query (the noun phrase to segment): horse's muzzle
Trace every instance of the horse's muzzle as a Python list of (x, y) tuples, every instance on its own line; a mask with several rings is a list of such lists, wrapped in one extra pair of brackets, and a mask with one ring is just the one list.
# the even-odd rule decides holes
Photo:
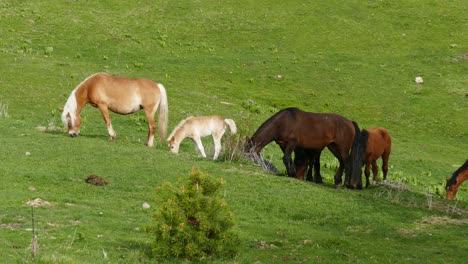
[(69, 133), (70, 137), (74, 138), (78, 136), (78, 134), (74, 132), (73, 133)]

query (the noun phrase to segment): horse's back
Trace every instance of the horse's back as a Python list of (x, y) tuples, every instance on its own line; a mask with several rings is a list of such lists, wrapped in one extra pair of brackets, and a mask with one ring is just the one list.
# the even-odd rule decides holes
[(84, 82), (80, 91), (83, 98), (87, 98), (93, 105), (106, 104), (111, 111), (124, 114), (136, 112), (143, 107), (152, 107), (159, 101), (161, 96), (157, 84), (151, 80), (143, 78), (129, 78), (110, 75), (106, 73), (99, 73), (94, 75)]
[(211, 115), (213, 116), (204, 116), (192, 117), (187, 120), (187, 124), (193, 132), (199, 134), (199, 136), (206, 136), (211, 135), (214, 131), (218, 131), (224, 129), (224, 120), (225, 119), (220, 116), (216, 115)]
[[(312, 139), (314, 138), (322, 140), (322, 144), (334, 143), (348, 147), (351, 147), (355, 135), (354, 126), (352, 121), (338, 114), (330, 113), (323, 113), (303, 112), (299, 115), (298, 122), (297, 133), (302, 135), (306, 138)], [(315, 137), (309, 137), (311, 132)]]

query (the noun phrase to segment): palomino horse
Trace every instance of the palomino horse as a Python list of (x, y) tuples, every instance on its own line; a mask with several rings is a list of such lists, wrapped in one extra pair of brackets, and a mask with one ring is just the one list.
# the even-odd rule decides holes
[(273, 141), (277, 143), (284, 153), (283, 160), (289, 176), (295, 176), (295, 170), (294, 165), (291, 159), (291, 153), (297, 148), (321, 151), (326, 147), (330, 150), (339, 161), (340, 165), (335, 176), (335, 184), (337, 187), (341, 185), (343, 171), (345, 171), (345, 183), (347, 187), (354, 188), (362, 188), (361, 176), (361, 172), (362, 157), (365, 149), (360, 145), (365, 145), (366, 139), (361, 139), (359, 127), (356, 122), (350, 120), (336, 114), (331, 114), (311, 113), (302, 111), (296, 108), (287, 108), (275, 114), (262, 124), (247, 143), (245, 149), (248, 155), (259, 156), (260, 151), (268, 144)]
[(169, 144), (170, 151), (178, 154), (180, 143), (187, 137), (191, 138), (195, 143), (197, 148), (197, 152), (204, 157), (206, 157), (205, 151), (201, 141), (201, 137), (212, 135), (215, 146), (215, 151), (213, 160), (216, 160), (221, 150), (221, 139), (226, 130), (226, 125), (228, 125), (232, 134), (236, 134), (237, 128), (235, 122), (231, 119), (225, 119), (216, 115), (211, 116), (189, 117), (181, 121), (172, 132), (169, 136), (167, 140)]
[[(314, 177), (316, 183), (323, 183), (322, 177), (320, 173), (320, 159), (321, 151), (316, 150), (296, 148), (294, 152), (295, 155), (294, 160), (294, 165), (296, 169), (296, 178), (303, 180), (305, 176), (306, 181), (313, 181)], [(315, 177), (311, 174), (313, 169)]]
[(453, 200), (455, 197), (458, 191), (459, 186), (466, 180), (468, 180), (468, 160), (466, 160), (464, 164), (458, 169), (454, 172), (451, 178), (447, 180), (446, 185), (446, 199)]
[(389, 156), (391, 152), (391, 138), (389, 132), (384, 128), (380, 127), (378, 128), (370, 128), (366, 130), (362, 130), (361, 133), (364, 134), (367, 130), (368, 136), (365, 157), (364, 159), (365, 165), (366, 187), (370, 186), (369, 185), (370, 168), (372, 164), (373, 179), (374, 185), (378, 180), (378, 171), (377, 160), (382, 157), (382, 164), (383, 180), (386, 180), (387, 176)]
[(70, 136), (75, 137), (78, 135), (81, 123), (80, 112), (84, 106), (88, 103), (99, 109), (106, 123), (110, 140), (116, 139), (116, 134), (112, 126), (108, 110), (120, 114), (131, 114), (143, 109), (145, 112), (148, 123), (149, 129), (148, 137), (146, 145), (150, 147), (154, 146), (154, 135), (156, 126), (154, 116), (159, 107), (159, 129), (160, 142), (166, 137), (168, 118), (168, 104), (166, 91), (163, 85), (152, 81), (148, 79), (138, 78), (127, 78), (111, 76), (105, 73), (97, 73), (87, 78), (78, 85), (71, 93), (63, 109), (62, 116), (62, 120), (66, 127)]

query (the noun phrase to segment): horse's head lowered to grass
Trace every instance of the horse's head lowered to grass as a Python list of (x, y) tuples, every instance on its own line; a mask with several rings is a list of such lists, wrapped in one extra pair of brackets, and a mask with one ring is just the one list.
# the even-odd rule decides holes
[(446, 180), (446, 199), (452, 200), (455, 199), (459, 186), (466, 180), (468, 180), (468, 160), (466, 160), (464, 164), (454, 172), (451, 178)]

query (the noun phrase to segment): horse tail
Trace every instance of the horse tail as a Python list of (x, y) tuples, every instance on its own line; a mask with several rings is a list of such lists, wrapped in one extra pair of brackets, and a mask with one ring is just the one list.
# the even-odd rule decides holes
[(159, 89), (160, 93), (159, 116), (158, 114), (159, 119), (158, 122), (159, 128), (158, 128), (160, 139), (159, 139), (161, 144), (162, 143), (166, 137), (168, 124), (168, 113), (169, 115), (168, 104), (167, 95), (165, 87), (162, 84), (158, 83), (157, 85)]
[(235, 123), (234, 120), (230, 119), (224, 119), (224, 122), (230, 127), (231, 133), (231, 134), (235, 134), (237, 132), (237, 128)]
[(387, 147), (386, 152), (388, 152), (389, 155), (391, 151), (391, 142), (392, 142), (390, 134), (387, 129), (383, 129), (383, 133), (384, 143), (385, 141), (388, 145), (388, 149)]
[(362, 173), (362, 169), (363, 159), (366, 151), (368, 136), (367, 130), (360, 131), (358, 124), (354, 121), (352, 121), (355, 131), (355, 135), (349, 159), (349, 168), (351, 172), (350, 177), (350, 182), (351, 188), (362, 188), (362, 179), (361, 177)]

